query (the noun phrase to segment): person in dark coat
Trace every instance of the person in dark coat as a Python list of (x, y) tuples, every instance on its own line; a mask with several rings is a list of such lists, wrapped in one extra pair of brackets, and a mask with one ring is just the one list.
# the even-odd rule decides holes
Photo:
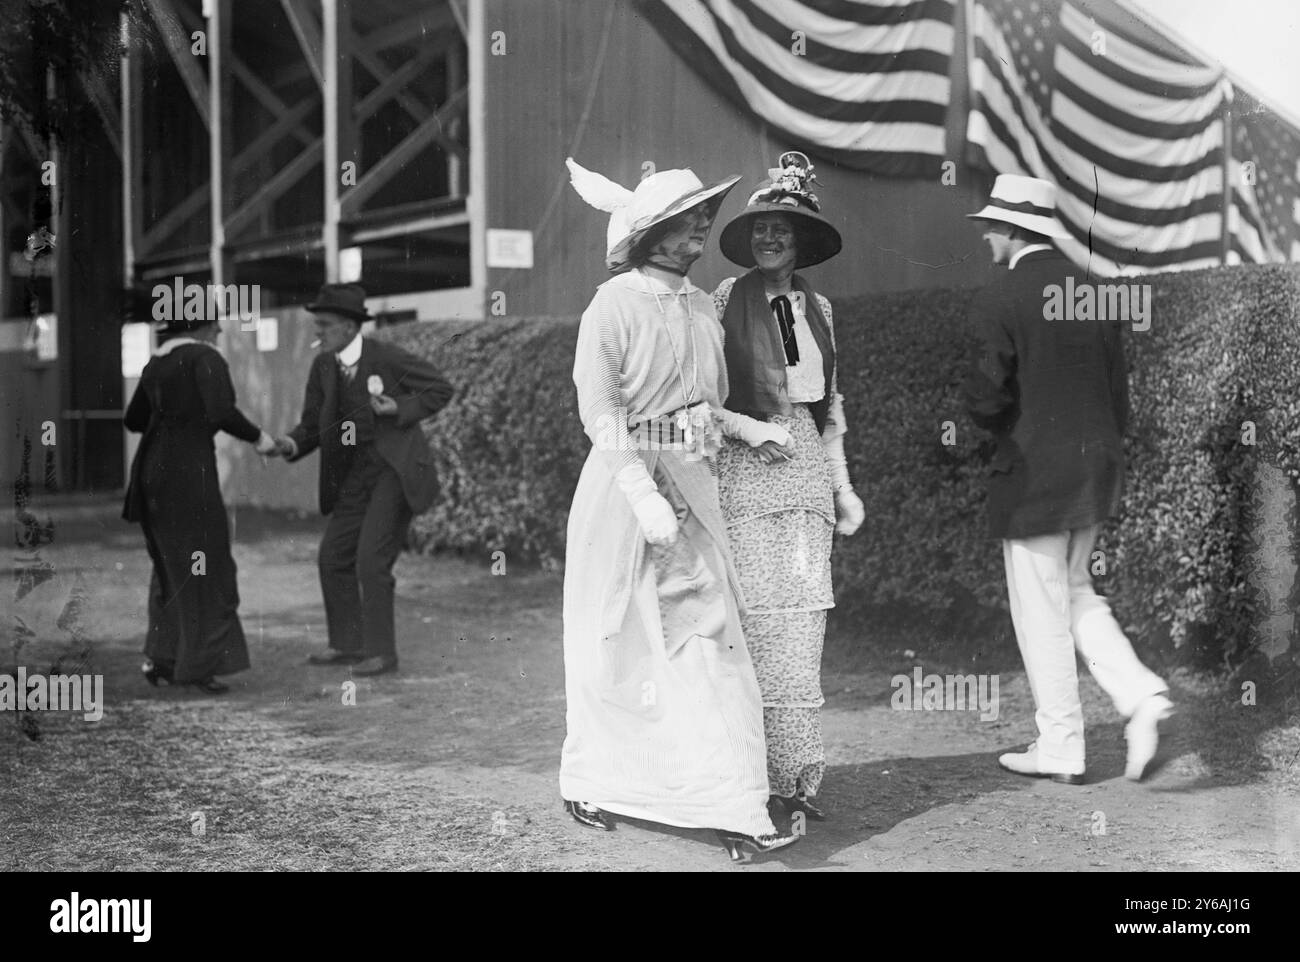
[(215, 678), (250, 667), (247, 645), (238, 614), (239, 598), (227, 516), (219, 485), (213, 438), (219, 430), (256, 445), (262, 455), (277, 454), (276, 442), (238, 410), (227, 363), (215, 346), (218, 322), (175, 320), (164, 331), (172, 335), (148, 363), (123, 418), (126, 429), (144, 434), (132, 463), (122, 518), (141, 524), (153, 568), (149, 593), (144, 675), (151, 685), (163, 680), (177, 684), (191, 684), (207, 694), (221, 694), (229, 687)]
[(293, 462), (320, 448), (319, 508), (329, 519), (319, 550), (318, 563), (328, 629), (328, 648), (309, 657), (313, 665), (353, 664), (353, 675), (377, 675), (397, 669), (394, 623), (394, 578), (392, 571), (411, 518), (429, 508), (438, 492), (438, 479), (420, 422), (438, 412), (452, 397), (452, 388), (433, 366), (396, 346), (360, 336), (360, 326), (367, 318), (364, 288), (355, 284), (326, 284), (308, 310), (315, 312), (320, 351), (309, 371), (301, 420), (278, 444), (286, 459)]
[(1049, 320), (1048, 300), (1091, 284), (1050, 242), (1067, 234), (1055, 214), (1055, 187), (1045, 180), (1002, 174), (995, 183), (989, 205), (971, 217), (983, 222), (995, 264), (1005, 264), (1009, 271), (975, 296), (968, 311), (981, 347), (963, 387), (974, 423), (993, 433), (996, 446), (988, 472), (989, 534), (1002, 540), (1012, 619), (1036, 707), (1037, 739), (1025, 752), (1003, 754), (998, 763), (1013, 772), (1081, 785), (1085, 772), (1084, 727), (1078, 688), (1075, 648), (1128, 723), (1126, 776), (1138, 781), (1156, 752), (1159, 722), (1172, 712), (1165, 683), (1139, 661), (1103, 597), (1094, 592), (1090, 567), (1099, 526), (1120, 510), (1124, 473), (1122, 437), (1128, 414), (1127, 372), (1118, 320)]

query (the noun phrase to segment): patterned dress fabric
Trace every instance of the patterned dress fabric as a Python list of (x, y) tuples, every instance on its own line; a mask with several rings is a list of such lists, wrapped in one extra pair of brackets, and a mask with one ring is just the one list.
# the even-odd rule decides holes
[[(792, 417), (774, 416), (770, 421), (789, 430), (796, 455), (789, 461), (765, 465), (745, 443), (728, 440), (718, 457), (720, 502), (748, 610), (741, 624), (754, 663), (762, 697), (770, 793), (787, 797), (799, 791), (816, 796), (824, 776), (825, 760), (820, 721), (821, 692), (820, 669), (828, 609), (834, 606), (830, 562), (835, 513), (829, 465), (808, 404), (825, 396), (822, 361), (801, 310), (795, 309), (795, 332), (800, 352), (799, 370), (787, 367), (787, 389), (795, 411)], [(834, 394), (827, 432), (843, 432), (842, 402)], [(715, 292), (715, 306), (720, 315), (725, 309), (733, 281), (728, 279)], [(818, 294), (822, 314), (831, 322), (831, 304)]]

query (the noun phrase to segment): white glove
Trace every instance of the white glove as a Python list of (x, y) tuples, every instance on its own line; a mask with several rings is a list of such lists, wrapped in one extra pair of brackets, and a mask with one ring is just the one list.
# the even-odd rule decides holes
[(629, 501), (644, 536), (649, 543), (656, 545), (671, 545), (677, 541), (678, 523), (675, 512), (669, 503), (659, 492), (643, 463), (639, 462), (621, 469), (616, 476), (617, 483)]
[(839, 533), (846, 536), (852, 536), (865, 521), (865, 509), (863, 503), (851, 487), (836, 490), (835, 495), (836, 514), (838, 519), (834, 529)]
[(823, 448), (830, 471), (833, 490), (837, 492), (844, 489), (852, 490), (843, 443), (843, 434), (829, 440), (823, 439)]
[(678, 535), (678, 521), (673, 508), (665, 498), (656, 492), (643, 498), (632, 505), (633, 509), (645, 538), (651, 545), (671, 545), (676, 542)]
[(261, 430), (259, 438), (255, 444), (255, 449), (258, 454), (264, 456), (275, 456), (279, 454), (280, 450), (276, 440), (264, 431)]
[(738, 438), (752, 447), (758, 447), (767, 442), (772, 442), (784, 448), (792, 448), (792, 438), (785, 428), (773, 423), (759, 420), (740, 413), (722, 409), (719, 415), (724, 434), (730, 437)]

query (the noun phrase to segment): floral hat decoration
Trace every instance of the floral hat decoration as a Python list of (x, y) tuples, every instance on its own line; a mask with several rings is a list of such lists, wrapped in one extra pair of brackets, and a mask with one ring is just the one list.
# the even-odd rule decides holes
[(728, 259), (743, 267), (755, 267), (755, 260), (751, 247), (752, 222), (758, 215), (766, 213), (782, 213), (790, 218), (796, 230), (796, 268), (811, 266), (829, 259), (841, 250), (842, 240), (839, 231), (821, 215), (821, 204), (811, 185), (820, 186), (813, 174), (814, 168), (806, 155), (798, 151), (788, 151), (780, 155), (777, 166), (768, 170), (769, 182), (751, 195), (745, 208), (722, 229), (719, 247)]

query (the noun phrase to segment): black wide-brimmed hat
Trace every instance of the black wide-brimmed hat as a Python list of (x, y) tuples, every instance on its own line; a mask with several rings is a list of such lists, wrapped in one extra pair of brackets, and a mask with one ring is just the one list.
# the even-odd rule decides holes
[(370, 320), (371, 316), (365, 308), (366, 290), (359, 284), (348, 283), (346, 284), (326, 284), (322, 286), (315, 301), (307, 305), (307, 310), (314, 313), (330, 312), (346, 316), (361, 322)]
[(808, 267), (829, 259), (841, 251), (842, 241), (839, 231), (820, 215), (820, 202), (809, 186), (817, 181), (812, 175), (813, 168), (806, 155), (796, 151), (788, 151), (779, 158), (777, 167), (768, 170), (771, 181), (750, 195), (746, 208), (723, 228), (720, 238), (720, 249), (729, 260), (741, 266), (751, 268), (756, 264), (751, 245), (752, 223), (756, 216), (766, 213), (780, 213), (792, 219), (797, 235), (796, 268)]

